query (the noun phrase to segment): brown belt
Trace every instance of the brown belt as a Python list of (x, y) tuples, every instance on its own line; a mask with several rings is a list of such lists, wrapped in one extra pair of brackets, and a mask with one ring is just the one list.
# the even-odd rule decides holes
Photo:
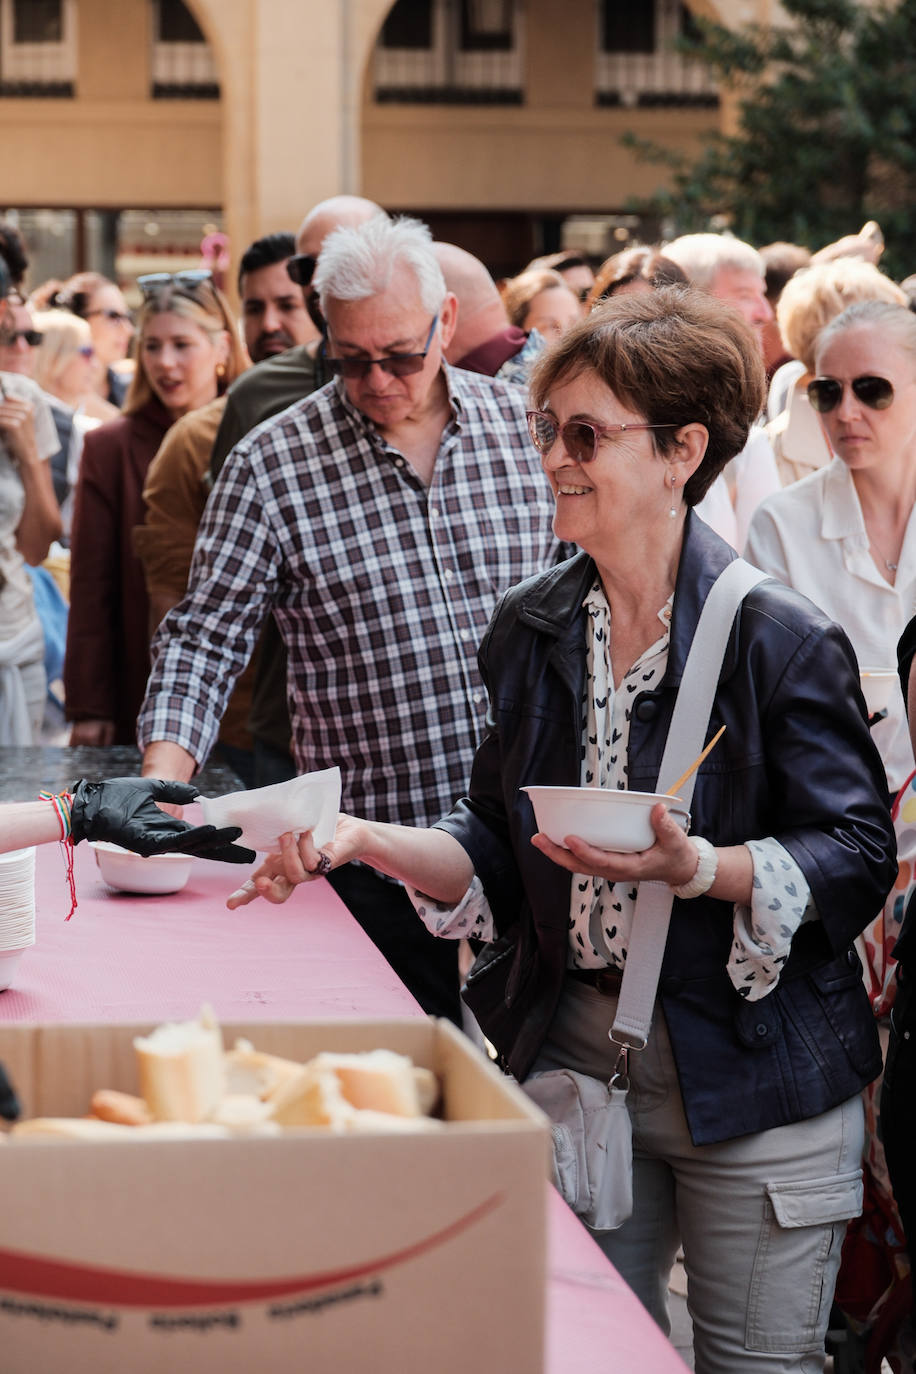
[(617, 995), (621, 987), (623, 974), (622, 970), (612, 967), (593, 969), (568, 969), (566, 975), (595, 988), (604, 995)]

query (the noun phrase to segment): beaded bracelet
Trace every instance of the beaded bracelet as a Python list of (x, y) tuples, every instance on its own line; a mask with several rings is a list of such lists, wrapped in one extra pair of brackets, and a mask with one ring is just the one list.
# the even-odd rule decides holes
[(70, 890), (71, 906), (66, 921), (71, 918), (77, 906), (74, 873), (72, 830), (72, 813), (73, 795), (68, 792), (57, 794), (42, 790), (39, 794), (39, 799), (50, 802), (59, 821), (61, 831), (59, 843), (65, 848), (68, 884)]
[(682, 899), (692, 899), (704, 894), (712, 885), (716, 876), (718, 864), (718, 856), (713, 846), (702, 837), (690, 835), (688, 838), (697, 851), (698, 861), (694, 875), (687, 883), (672, 887), (673, 894)]

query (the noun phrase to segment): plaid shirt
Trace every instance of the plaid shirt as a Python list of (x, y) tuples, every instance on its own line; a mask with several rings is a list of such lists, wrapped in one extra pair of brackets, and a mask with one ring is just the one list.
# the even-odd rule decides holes
[(201, 762), (211, 749), (232, 683), (253, 650), (264, 615), (272, 609), (289, 653), (289, 687), (294, 756), (301, 772), (340, 764), (343, 776), (343, 810), (374, 819), (424, 826), (439, 818), (466, 789), (473, 755), (484, 728), (487, 702), (475, 655), (500, 593), (569, 553), (552, 535), (554, 502), (526, 428), (524, 392), (509, 385), (446, 366), (451, 410), (427, 490), (405, 459), (352, 404), (335, 381), (255, 429), (232, 451), (209, 502), (198, 535), (187, 596), (164, 621), (153, 643), (153, 670), (137, 731), (141, 747), (156, 739), (177, 742)]

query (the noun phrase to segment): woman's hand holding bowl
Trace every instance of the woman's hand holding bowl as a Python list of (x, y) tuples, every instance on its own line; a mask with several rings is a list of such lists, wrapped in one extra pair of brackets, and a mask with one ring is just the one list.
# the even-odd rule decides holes
[(609, 881), (659, 881), (674, 887), (688, 883), (694, 877), (698, 864), (697, 850), (682, 829), (669, 814), (666, 805), (660, 802), (651, 809), (650, 820), (657, 841), (648, 849), (633, 853), (621, 853), (597, 847), (573, 835), (565, 837), (565, 847), (555, 844), (542, 832), (535, 834), (530, 842), (555, 863), (571, 872), (601, 877)]

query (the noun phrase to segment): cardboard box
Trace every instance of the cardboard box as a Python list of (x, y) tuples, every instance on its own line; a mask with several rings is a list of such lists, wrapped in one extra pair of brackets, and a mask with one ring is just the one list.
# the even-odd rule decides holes
[[(390, 1048), (437, 1072), (443, 1087), (445, 1125), (440, 1132), (341, 1136), (304, 1129), (276, 1138), (97, 1144), (47, 1140), (0, 1143), (0, 1360), (4, 1374), (219, 1374), (302, 1371), (314, 1374), (517, 1371), (534, 1374), (543, 1369), (546, 1215), (550, 1128), (528, 1099), (447, 1022), (408, 1020), (224, 1025), (225, 1046), (244, 1035), (260, 1050), (304, 1060), (319, 1052)], [(84, 1115), (96, 1087), (138, 1091), (132, 1039), (153, 1029), (145, 1025), (0, 1027), (0, 1056), (18, 1089), (26, 1115)]]

